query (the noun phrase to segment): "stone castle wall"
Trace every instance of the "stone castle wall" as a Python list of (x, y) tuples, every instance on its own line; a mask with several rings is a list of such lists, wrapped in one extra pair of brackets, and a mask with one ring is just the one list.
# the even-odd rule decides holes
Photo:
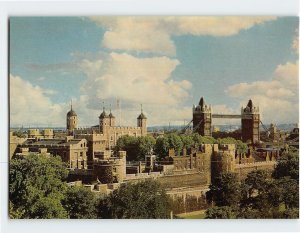
[(245, 164), (236, 164), (234, 170), (235, 173), (238, 174), (239, 179), (242, 180), (246, 178), (248, 173), (249, 173), (252, 171), (259, 170), (259, 169), (272, 171), (275, 167), (277, 162), (275, 161), (266, 161), (264, 162), (257, 162)]

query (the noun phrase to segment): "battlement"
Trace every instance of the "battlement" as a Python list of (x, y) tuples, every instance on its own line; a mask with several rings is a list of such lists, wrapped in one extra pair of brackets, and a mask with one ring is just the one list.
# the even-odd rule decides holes
[(102, 134), (99, 129), (97, 126), (97, 128), (93, 127), (89, 127), (85, 128), (78, 128), (74, 130), (74, 133), (77, 134), (97, 134), (102, 135)]
[(193, 114), (202, 113), (211, 113), (211, 105), (206, 105), (202, 106), (198, 105), (196, 108), (194, 104), (193, 109)]
[(127, 130), (125, 131), (130, 130), (141, 130), (141, 127), (137, 127), (127, 126), (107, 126), (109, 127), (113, 130), (121, 130), (119, 131), (123, 130)]
[(259, 107), (254, 107), (251, 109), (248, 107), (243, 108), (245, 107), (241, 107), (241, 112), (242, 116), (244, 114), (259, 114), (260, 110), (259, 112)]

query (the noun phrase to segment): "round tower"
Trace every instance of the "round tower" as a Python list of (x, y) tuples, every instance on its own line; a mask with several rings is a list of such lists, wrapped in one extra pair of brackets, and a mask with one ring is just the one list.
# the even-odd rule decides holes
[(142, 105), (141, 106), (141, 113), (137, 118), (137, 126), (141, 128), (141, 134), (142, 136), (146, 136), (147, 134), (147, 118), (143, 112)]
[(78, 120), (77, 114), (76, 113), (72, 108), (72, 102), (71, 104), (71, 109), (67, 114), (66, 119), (67, 127), (66, 127), (68, 131), (72, 131), (77, 128)]
[(115, 126), (115, 117), (112, 113), (110, 108), (109, 121), (109, 125), (111, 126)]
[(107, 132), (107, 127), (111, 126), (110, 125), (110, 121), (111, 117), (110, 119), (109, 115), (107, 115), (105, 111), (105, 107), (103, 107), (103, 110), (99, 117), (99, 129), (102, 134), (108, 133)]

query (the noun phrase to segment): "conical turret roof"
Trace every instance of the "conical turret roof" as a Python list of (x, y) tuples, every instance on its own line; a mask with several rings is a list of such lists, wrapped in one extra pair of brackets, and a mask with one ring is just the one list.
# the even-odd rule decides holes
[(76, 116), (77, 116), (76, 112), (72, 109), (72, 102), (71, 105), (71, 110), (67, 113), (67, 117)]

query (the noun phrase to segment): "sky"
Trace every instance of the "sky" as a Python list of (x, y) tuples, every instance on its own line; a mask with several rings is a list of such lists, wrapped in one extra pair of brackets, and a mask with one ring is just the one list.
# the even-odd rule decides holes
[[(295, 17), (254, 17), (238, 16), (234, 17), (164, 16), (135, 16), (107, 17), (10, 17), (10, 73), (9, 77), (10, 87), (10, 126), (52, 127), (65, 126), (71, 100), (79, 119), (79, 127), (85, 127), (98, 124), (98, 118), (104, 106), (107, 112), (111, 111), (117, 118), (117, 125), (134, 125), (142, 107), (148, 119), (148, 126), (163, 125), (181, 125), (192, 119), (192, 105), (197, 105), (202, 95), (207, 104), (211, 104), (213, 113), (239, 114), (241, 107), (246, 105), (250, 98), (260, 109), (263, 124), (297, 123), (299, 118), (299, 41), (298, 37), (299, 19)], [(214, 120), (214, 124), (238, 124), (237, 120)], [(121, 107), (116, 107), (118, 99)]]

